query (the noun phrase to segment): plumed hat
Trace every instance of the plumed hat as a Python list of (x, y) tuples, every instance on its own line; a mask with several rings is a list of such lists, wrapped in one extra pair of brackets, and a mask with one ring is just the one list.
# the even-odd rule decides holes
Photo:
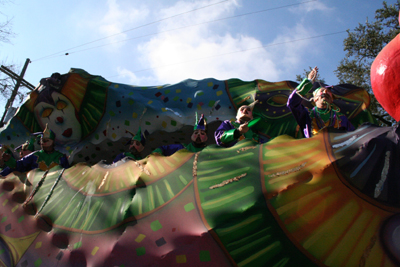
[(334, 99), (338, 98), (333, 94), (332, 90), (333, 88), (333, 86), (322, 86), (320, 83), (320, 87), (319, 87), (313, 91), (313, 97), (315, 97), (319, 91), (323, 88), (330, 90), (332, 93), (333, 99)]
[(17, 150), (22, 149), (24, 151), (26, 150), (33, 151), (35, 150), (34, 146), (35, 140), (35, 138), (30, 138), (32, 139), (28, 140), (23, 144), (15, 148), (14, 151), (19, 151)]
[(48, 124), (46, 122), (46, 126), (43, 132), (41, 132), (33, 133), (32, 135), (36, 136), (40, 135), (43, 138), (48, 138), (52, 140), (55, 140), (55, 134), (52, 130), (48, 128)]
[(206, 121), (204, 117), (204, 113), (203, 115), (202, 113), (200, 119), (197, 118), (197, 112), (196, 114), (196, 122), (194, 128), (194, 130), (201, 130), (206, 131), (207, 127), (207, 125)]
[(144, 147), (146, 143), (146, 139), (145, 135), (143, 135), (141, 131), (141, 127), (139, 126), (137, 133), (135, 134), (127, 130), (127, 132), (131, 134), (132, 136), (131, 140), (129, 141), (128, 142), (126, 145), (130, 144), (133, 141), (137, 141), (141, 142)]

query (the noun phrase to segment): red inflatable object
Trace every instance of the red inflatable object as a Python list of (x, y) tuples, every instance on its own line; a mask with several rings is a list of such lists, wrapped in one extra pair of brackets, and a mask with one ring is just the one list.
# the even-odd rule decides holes
[(376, 98), (382, 106), (396, 121), (400, 121), (400, 34), (385, 46), (375, 59), (371, 67), (371, 83), (374, 94)]

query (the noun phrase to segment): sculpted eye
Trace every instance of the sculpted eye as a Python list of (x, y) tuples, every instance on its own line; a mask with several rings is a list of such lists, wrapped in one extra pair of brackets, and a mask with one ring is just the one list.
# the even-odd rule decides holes
[(51, 108), (47, 108), (45, 109), (44, 109), (41, 115), (42, 118), (46, 118), (50, 116), (53, 111), (53, 109)]
[(65, 107), (66, 109), (67, 103), (61, 100), (59, 100), (56, 105), (56, 108), (59, 110), (63, 110)]

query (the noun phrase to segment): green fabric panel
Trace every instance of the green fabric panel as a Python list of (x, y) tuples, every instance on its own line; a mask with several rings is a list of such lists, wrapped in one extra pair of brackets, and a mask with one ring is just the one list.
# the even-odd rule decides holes
[(16, 161), (14, 157), (11, 157), (8, 161), (4, 162), (5, 165), (12, 169), (14, 169), (16, 166)]
[[(275, 266), (284, 259), (288, 260), (288, 266), (313, 266), (312, 261), (296, 248), (281, 228), (268, 207), (264, 197), (259, 178), (260, 174), (259, 155), (261, 146), (239, 153), (235, 152), (241, 148), (252, 147), (257, 143), (249, 141), (242, 141), (235, 145), (235, 150), (217, 148), (210, 146), (199, 155), (197, 173), (197, 191), (204, 216), (208, 224), (214, 231), (230, 255), (239, 266)], [(230, 179), (246, 174), (240, 180), (232, 182), (210, 190), (210, 187), (221, 184)]]
[(186, 145), (184, 143), (184, 147), (189, 151), (195, 153), (203, 150), (206, 147), (196, 147), (191, 143)]
[(228, 144), (233, 141), (237, 139), (234, 138), (234, 133), (236, 130), (237, 129), (233, 129), (225, 131), (223, 135), (221, 137), (221, 142), (225, 144)]
[(298, 94), (299, 94), (304, 97), (306, 96), (308, 92), (312, 89), (313, 85), (311, 81), (306, 78), (297, 86), (297, 88), (296, 89)]

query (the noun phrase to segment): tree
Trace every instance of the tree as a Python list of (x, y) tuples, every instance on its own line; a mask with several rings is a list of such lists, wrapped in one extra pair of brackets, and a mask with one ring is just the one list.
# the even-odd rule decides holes
[(371, 110), (373, 115), (380, 121), (380, 125), (393, 125), (396, 121), (382, 108), (373, 95), (370, 80), (370, 68), (374, 59), (386, 44), (392, 40), (396, 35), (400, 33), (399, 21), (398, 21), (400, 6), (400, 0), (392, 5), (388, 5), (386, 1), (383, 2), (383, 8), (375, 10), (375, 20), (369, 23), (368, 18), (364, 24), (360, 24), (353, 30), (347, 30), (348, 37), (344, 39), (344, 49), (347, 53), (345, 58), (341, 60), (339, 65), (335, 72), (340, 83), (349, 83), (366, 89), (371, 95)]
[(12, 24), (11, 23), (11, 19), (6, 19), (6, 21), (4, 21), (0, 22), (0, 42), (5, 43), (9, 43), (11, 38), (15, 35), (12, 31), (11, 28)]
[[(5, 43), (10, 43), (15, 34), (12, 30), (12, 17), (11, 19), (5, 16), (4, 14), (0, 12), (0, 19), (3, 15), (7, 18), (3, 21), (0, 21), (0, 44)], [(2, 72), (0, 72), (0, 93), (6, 100), (10, 97), (13, 90), (15, 86), (15, 81), (10, 77)], [(6, 63), (7, 59), (3, 59), (0, 63), (15, 73), (19, 73), (20, 66), (16, 66), (15, 64), (11, 63)], [(22, 102), (28, 90), (24, 89), (17, 92), (16, 99), (20, 105), (21, 101)], [(12, 1), (6, 0), (0, 0), (0, 5), (4, 5), (6, 3), (12, 3)], [(1, 115), (2, 110), (0, 110)]]
[[(304, 73), (299, 75), (296, 75), (296, 81), (300, 83), (304, 80), (303, 79), (308, 77), (308, 75), (313, 68), (313, 66), (312, 68), (310, 65), (308, 70), (304, 69)], [(321, 83), (324, 83), (325, 85), (325, 80), (323, 77), (322, 79), (319, 73), (318, 73), (316, 78), (316, 82), (317, 81)]]
[[(12, 38), (16, 35), (14, 33), (12, 30), (12, 17), (11, 19), (6, 16), (0, 12), (0, 45), (6, 43), (10, 43)], [(15, 86), (15, 81), (10, 77), (2, 72), (0, 72), (0, 94), (5, 99), (9, 99)], [(2, 59), (0, 62), (4, 66), (15, 73), (19, 73), (16, 71), (17, 67), (15, 64), (6, 63), (6, 59)], [(17, 92), (16, 99), (19, 103), (17, 104), (21, 104), (28, 90), (24, 89)], [(12, 0), (0, 0), (0, 5), (4, 5), (6, 3), (12, 3)], [(0, 110), (0, 119), (3, 115), (3, 110)], [(3, 127), (3, 122), (1, 122), (0, 127)], [(5, 20), (2, 20), (3, 16), (5, 17)]]
[[(7, 75), (2, 72), (0, 72), (0, 95), (1, 95), (6, 99), (10, 98), (10, 97), (15, 86), (16, 81)], [(16, 101), (20, 104), (21, 104), (29, 90), (21, 84), (20, 89), (17, 93), (16, 97)], [(15, 73), (20, 73), (19, 69), (21, 69), (21, 67), (16, 65), (17, 64), (6, 64), (5, 62), (1, 62), (1, 65), (3, 65)], [(3, 111), (1, 110), (0, 110), (1, 113)]]
[[(15, 36), (15, 35), (11, 29), (12, 27), (12, 19), (10, 19), (6, 17), (6, 20), (4, 21), (0, 21), (0, 43), (9, 43), (11, 38)], [(6, 3), (6, 2), (10, 2), (12, 1), (4, 0), (0, 0), (0, 5), (2, 5)], [(0, 15), (3, 15), (4, 17), (4, 14), (0, 12)]]

